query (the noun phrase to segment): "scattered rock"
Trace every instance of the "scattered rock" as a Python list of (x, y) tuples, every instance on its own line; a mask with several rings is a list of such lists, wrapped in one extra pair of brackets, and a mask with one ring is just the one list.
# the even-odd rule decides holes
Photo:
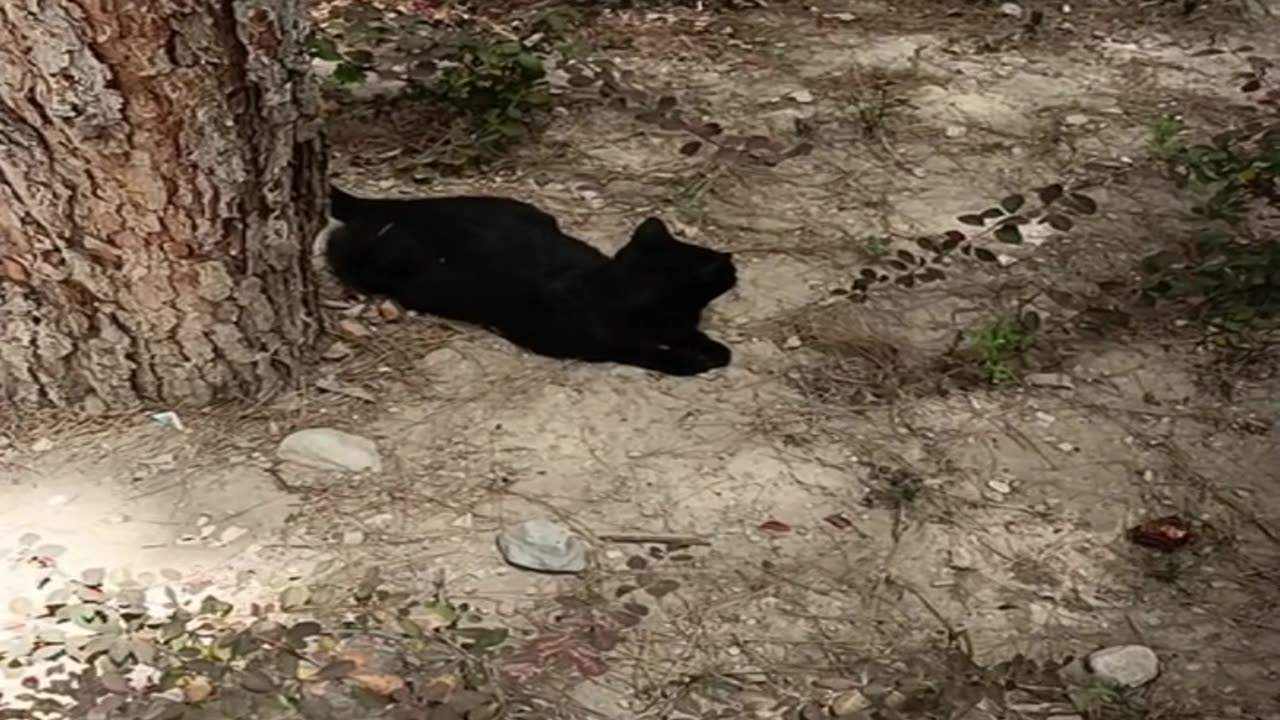
[(1023, 14), (1023, 8), (1016, 3), (1010, 2), (1002, 3), (999, 9), (1002, 14), (1016, 18), (1021, 18)]
[(337, 326), (340, 332), (350, 337), (357, 338), (364, 338), (372, 335), (372, 331), (364, 324), (353, 318), (345, 318), (338, 321)]
[(150, 415), (151, 419), (158, 424), (177, 430), (181, 432), (185, 430), (185, 426), (180, 417), (176, 412), (170, 411), (164, 411)]
[(347, 345), (340, 341), (335, 341), (326, 348), (321, 354), (322, 359), (330, 361), (340, 360), (348, 357), (352, 354), (352, 350)]
[(369, 439), (330, 428), (311, 428), (295, 432), (285, 438), (277, 449), (277, 456), (282, 460), (318, 469), (359, 471), (364, 470), (381, 471), (382, 463), (375, 443)]
[(1124, 688), (1135, 688), (1143, 686), (1155, 679), (1159, 673), (1159, 660), (1157, 654), (1148, 647), (1141, 645), (1123, 645), (1104, 648), (1091, 653), (1086, 659), (1086, 666), (1094, 676)]
[(1075, 388), (1074, 383), (1071, 377), (1064, 373), (1031, 373), (1025, 376), (1026, 383), (1034, 386), (1072, 390)]
[(401, 309), (395, 302), (388, 300), (384, 300), (376, 305), (376, 312), (380, 319), (385, 322), (394, 322), (402, 318), (404, 313)]
[(847, 12), (837, 12), (833, 13), (829, 13), (824, 16), (828, 19), (844, 22), (852, 22), (856, 21), (857, 17), (855, 14)]
[(991, 480), (987, 482), (988, 488), (1001, 495), (1005, 495), (1010, 494), (1013, 490), (1012, 486), (1007, 482), (1000, 480)]
[(344, 545), (358, 545), (363, 543), (365, 539), (365, 534), (359, 530), (350, 530), (343, 533), (341, 539), (341, 543)]
[(566, 527), (558, 523), (541, 519), (534, 519), (504, 529), (498, 534), (497, 543), (500, 551), (507, 562), (514, 566), (533, 571), (560, 573), (579, 573), (587, 568), (587, 547), (585, 542)]
[(784, 343), (784, 348), (789, 349), (799, 349), (803, 344), (802, 340), (797, 336), (789, 336)]
[(814, 95), (808, 90), (802, 88), (788, 93), (786, 97), (798, 103), (807, 104), (814, 102)]
[(945, 136), (949, 138), (959, 138), (965, 136), (967, 133), (967, 128), (959, 125), (948, 125), (944, 131)]
[(955, 570), (966, 571), (974, 570), (976, 566), (970, 553), (962, 547), (955, 547), (948, 550), (949, 558), (948, 563), (949, 567)]
[(1066, 125), (1073, 126), (1082, 126), (1088, 124), (1090, 120), (1089, 115), (1080, 114), (1071, 114), (1064, 117), (1063, 121)]
[(225, 527), (219, 534), (217, 543), (224, 546), (232, 543), (249, 533), (248, 529), (238, 526), (232, 525)]
[(1079, 450), (1079, 448), (1071, 443), (1063, 441), (1056, 444), (1056, 448), (1061, 451), (1068, 454), (1073, 453)]
[(830, 703), (830, 712), (837, 718), (853, 718), (871, 705), (870, 700), (858, 690), (854, 689), (841, 693), (832, 699)]
[(31, 451), (39, 453), (47, 452), (54, 448), (54, 443), (50, 439), (42, 437), (33, 442), (31, 446)]

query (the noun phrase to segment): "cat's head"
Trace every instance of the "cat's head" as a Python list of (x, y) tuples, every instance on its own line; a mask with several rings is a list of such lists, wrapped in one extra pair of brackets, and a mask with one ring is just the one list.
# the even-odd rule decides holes
[(705, 304), (736, 286), (737, 276), (732, 254), (684, 242), (674, 236), (663, 221), (655, 217), (649, 217), (635, 229), (629, 242), (615, 256), (612, 262), (615, 270), (624, 278), (685, 296), (691, 300)]

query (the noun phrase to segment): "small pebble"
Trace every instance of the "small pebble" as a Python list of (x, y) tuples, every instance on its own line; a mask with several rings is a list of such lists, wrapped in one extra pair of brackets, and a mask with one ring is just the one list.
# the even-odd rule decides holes
[(554, 573), (576, 573), (584, 571), (587, 566), (587, 546), (585, 542), (565, 526), (549, 520), (535, 519), (502, 529), (496, 541), (501, 553), (510, 565), (529, 570)]
[(808, 104), (814, 102), (814, 96), (808, 89), (799, 89), (788, 94), (787, 97), (795, 102), (803, 104)]
[(1063, 120), (1064, 123), (1071, 126), (1081, 126), (1087, 124), (1090, 120), (1089, 116), (1082, 114), (1071, 114), (1066, 116)]
[(987, 484), (988, 488), (1002, 495), (1010, 494), (1013, 490), (1012, 486), (1008, 483), (1000, 480), (990, 480)]
[(1016, 18), (1021, 18), (1023, 14), (1023, 8), (1018, 4), (1010, 2), (1007, 2), (1000, 5), (1000, 12), (1004, 15)]
[(1159, 658), (1154, 651), (1144, 645), (1122, 645), (1104, 648), (1091, 653), (1087, 659), (1087, 666), (1095, 676), (1125, 688), (1134, 688), (1143, 686), (1155, 679), (1159, 673)]
[(789, 349), (796, 349), (802, 347), (803, 343), (801, 339), (797, 336), (789, 336), (784, 343), (784, 348)]
[(973, 558), (966, 549), (959, 547), (955, 547), (948, 550), (949, 557), (948, 564), (950, 568), (963, 571), (973, 570), (975, 566)]
[(49, 451), (54, 447), (54, 443), (49, 438), (40, 438), (32, 443), (31, 450), (34, 452), (41, 453)]

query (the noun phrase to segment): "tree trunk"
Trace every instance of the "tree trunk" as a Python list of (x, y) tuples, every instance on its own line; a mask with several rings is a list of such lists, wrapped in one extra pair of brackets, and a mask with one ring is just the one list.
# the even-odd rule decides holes
[(0, 409), (51, 406), (106, 410), (148, 403), (169, 407), (266, 396), (296, 376), (317, 331), (316, 298), (306, 247), (323, 224), (325, 167), (314, 88), (308, 79), (306, 0), (0, 0)]

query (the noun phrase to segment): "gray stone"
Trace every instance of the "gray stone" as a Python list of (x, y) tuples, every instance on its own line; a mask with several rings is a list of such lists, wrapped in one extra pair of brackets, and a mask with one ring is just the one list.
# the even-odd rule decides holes
[(579, 573), (587, 568), (587, 544), (564, 525), (547, 520), (535, 519), (502, 529), (496, 540), (500, 551), (507, 562), (514, 566), (529, 570), (556, 573)]
[(1159, 673), (1159, 659), (1154, 651), (1144, 645), (1123, 645), (1104, 648), (1091, 653), (1087, 660), (1087, 666), (1095, 677), (1125, 688), (1135, 688), (1143, 686), (1155, 679)]
[(277, 455), (281, 460), (319, 469), (356, 471), (369, 470), (379, 472), (382, 468), (382, 462), (375, 443), (366, 438), (330, 428), (311, 428), (295, 432), (286, 437), (277, 448)]
[(837, 718), (843, 719), (856, 717), (871, 705), (871, 701), (856, 688), (839, 694), (830, 701), (830, 712)]

